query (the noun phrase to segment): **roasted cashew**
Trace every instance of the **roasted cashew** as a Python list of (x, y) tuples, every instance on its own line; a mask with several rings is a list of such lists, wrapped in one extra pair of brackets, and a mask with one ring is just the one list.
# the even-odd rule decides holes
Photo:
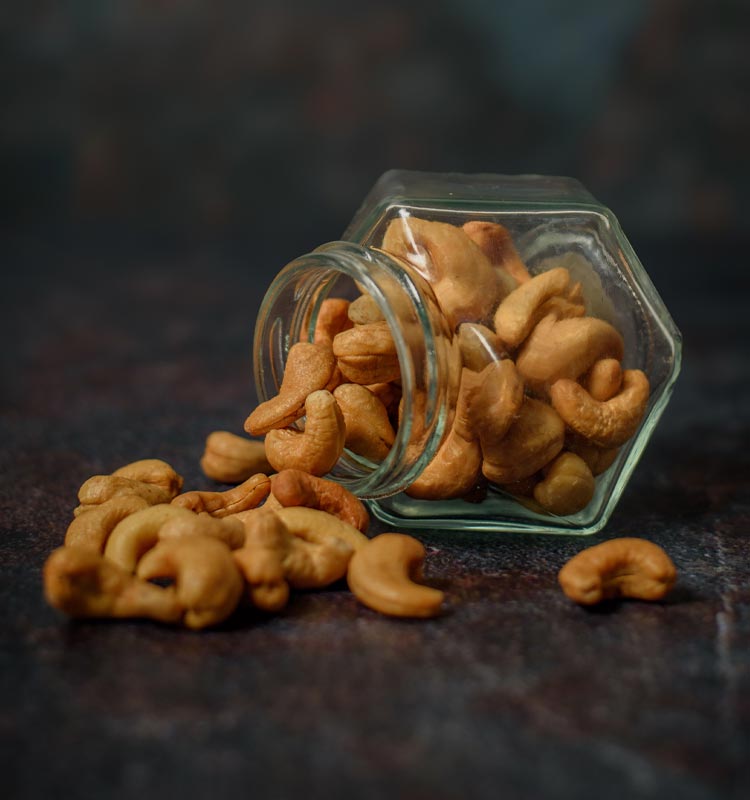
[(370, 540), (361, 531), (342, 519), (324, 511), (305, 507), (285, 507), (274, 512), (284, 523), (289, 533), (308, 541), (313, 532), (321, 542), (323, 537), (330, 539), (342, 539), (356, 551)]
[(574, 453), (584, 460), (594, 476), (597, 476), (607, 470), (614, 462), (619, 452), (619, 448), (602, 448), (593, 444), (586, 439), (573, 433), (568, 432), (566, 435), (565, 448)]
[(550, 397), (552, 404), (571, 430), (598, 446), (607, 448), (621, 445), (633, 435), (639, 426), (647, 407), (649, 395), (649, 380), (641, 370), (624, 370), (621, 391), (607, 402), (598, 402), (581, 386), (573, 380), (563, 379), (557, 381), (550, 387)]
[(386, 458), (395, 439), (395, 432), (390, 422), (386, 408), (378, 398), (364, 386), (352, 383), (343, 383), (334, 390), (333, 395), (343, 415), (345, 426), (345, 447), (357, 454), (376, 462), (380, 462)]
[(77, 515), (83, 511), (89, 510), (115, 497), (129, 495), (135, 495), (143, 498), (150, 505), (168, 503), (174, 496), (171, 492), (157, 485), (125, 477), (110, 475), (97, 475), (90, 478), (83, 483), (78, 492), (78, 498), (81, 505), (73, 512)]
[(481, 473), (482, 461), (482, 454), (479, 443), (476, 439), (468, 440), (463, 438), (457, 433), (454, 425), (447, 434), (430, 463), (423, 469), (419, 476), (405, 491), (407, 495), (420, 499), (440, 500), (466, 496), (476, 484)]
[(502, 358), (505, 353), (503, 344), (497, 335), (489, 328), (483, 325), (465, 322), (460, 325), (457, 332), (457, 339), (463, 367), (479, 373), (489, 364)]
[(483, 460), (482, 472), (487, 479), (497, 484), (509, 484), (528, 477), (539, 470), (559, 453), (564, 443), (565, 425), (555, 410), (547, 404), (526, 396), (520, 410), (518, 416), (509, 429), (505, 437), (491, 446), (482, 446)]
[(535, 500), (547, 511), (553, 514), (564, 516), (574, 514), (586, 507), (593, 497), (595, 489), (595, 482), (593, 474), (585, 462), (578, 456), (570, 452), (563, 452), (545, 468), (545, 478), (534, 487), (533, 494)]
[(53, 551), (46, 561), (43, 571), (44, 594), (49, 604), (70, 616), (84, 618), (146, 618), (173, 623), (180, 620), (183, 610), (172, 587), (162, 588), (137, 577), (113, 563), (92, 550), (75, 546), (65, 546)]
[(395, 342), (387, 322), (383, 321), (354, 327), (337, 335), (333, 341), (333, 352), (336, 357), (338, 366), (344, 377), (350, 382), (364, 384), (387, 382), (401, 378), (401, 372)]
[(265, 456), (265, 447), (262, 441), (248, 439), (226, 431), (214, 431), (208, 435), (200, 464), (205, 475), (211, 479), (221, 483), (241, 483), (257, 473), (267, 474), (273, 471)]
[(392, 382), (381, 382), (379, 383), (367, 384), (366, 388), (376, 396), (386, 408), (389, 419), (393, 425), (397, 421), (398, 415), (398, 409), (402, 394), (401, 387)]
[(384, 317), (383, 313), (379, 305), (371, 295), (363, 294), (351, 303), (348, 310), (348, 318), (354, 324), (368, 324), (383, 321)]
[(147, 501), (135, 495), (116, 496), (101, 504), (92, 507), (89, 511), (74, 518), (67, 530), (64, 541), (66, 546), (73, 546), (87, 549), (100, 554), (103, 553), (107, 538), (118, 523), (130, 515), (138, 511), (149, 507)]
[(421, 579), (421, 570), (425, 555), (424, 545), (412, 537), (395, 533), (385, 533), (374, 538), (354, 554), (349, 564), (347, 575), (348, 585), (359, 601), (370, 608), (384, 614), (400, 617), (432, 617), (439, 614), (444, 600), (444, 592), (415, 582)]
[[(327, 298), (322, 301), (319, 309), (314, 330), (313, 339), (314, 344), (324, 344), (330, 347), (335, 336), (339, 333), (352, 327), (348, 314), (350, 304), (347, 300), (339, 298)], [(307, 331), (303, 330), (302, 335), (306, 337)]]
[(568, 271), (564, 268), (556, 268), (539, 274), (522, 284), (502, 300), (495, 313), (494, 320), (494, 328), (501, 341), (510, 347), (515, 348), (525, 340), (533, 328), (544, 315), (540, 310), (546, 301), (553, 297), (564, 293), (568, 286), (570, 278)]
[(265, 438), (266, 455), (272, 466), (278, 471), (289, 468), (303, 469), (315, 475), (324, 475), (332, 469), (343, 452), (346, 433), (344, 419), (336, 401), (330, 392), (321, 390), (311, 393), (306, 400), (305, 407), (306, 418), (304, 431), (288, 428), (270, 431)]
[(582, 605), (594, 605), (604, 600), (618, 598), (630, 598), (646, 600), (657, 600), (663, 598), (672, 588), (676, 579), (676, 570), (674, 564), (662, 548), (643, 539), (626, 537), (610, 540), (582, 551), (565, 564), (559, 573), (558, 580), (564, 592), (569, 598)]
[(140, 559), (137, 569), (137, 576), (147, 580), (161, 578), (174, 578), (177, 601), (186, 609), (183, 621), (186, 626), (192, 629), (199, 629), (222, 622), (236, 609), (243, 592), (243, 581), (230, 549), (222, 542), (214, 538), (201, 536), (188, 536), (183, 538), (161, 541)]
[(286, 469), (271, 477), (271, 497), (276, 499), (281, 507), (300, 506), (317, 509), (338, 517), (364, 533), (369, 526), (369, 515), (364, 505), (355, 495), (339, 484), (296, 469)]
[(597, 360), (581, 381), (582, 385), (595, 401), (605, 402), (613, 398), (620, 390), (622, 385), (623, 373), (620, 362), (613, 358)]
[(317, 390), (329, 388), (336, 380), (336, 362), (330, 345), (301, 342), (295, 344), (290, 348), (285, 366), (282, 382), (277, 395), (261, 404), (249, 415), (244, 424), (244, 430), (253, 435), (263, 435), (272, 429), (285, 427), (290, 425), (304, 414), (305, 401), (309, 394)]
[(181, 494), (172, 500), (172, 505), (186, 508), (197, 513), (204, 511), (215, 517), (225, 517), (249, 509), (257, 507), (268, 495), (270, 491), (270, 479), (264, 474), (260, 473), (252, 476), (242, 483), (231, 489), (223, 492), (205, 491), (193, 491)]
[(158, 542), (160, 529), (166, 522), (177, 517), (186, 518), (187, 524), (191, 524), (196, 516), (192, 511), (169, 504), (158, 504), (138, 511), (126, 517), (115, 526), (107, 539), (103, 555), (111, 562), (129, 572), (134, 572), (140, 558)]
[(233, 550), (243, 547), (245, 540), (245, 527), (242, 519), (237, 519), (236, 515), (224, 517), (214, 517), (206, 512), (195, 513), (191, 512), (189, 516), (179, 515), (169, 519), (158, 529), (158, 540), (174, 539), (192, 535), (209, 536), (220, 540)]
[(398, 217), (390, 222), (384, 236), (382, 246), (383, 250), (407, 261), (429, 281), (439, 304), (453, 329), (463, 321), (483, 322), (488, 319), (503, 292), (498, 274), (484, 253), (461, 228), (445, 223), (412, 217)]
[(112, 475), (131, 479), (159, 486), (174, 497), (181, 491), (183, 484), (183, 478), (167, 463), (159, 459), (143, 459), (123, 466), (111, 473)]
[(587, 371), (597, 361), (602, 358), (611, 357), (622, 360), (624, 348), (622, 336), (608, 323), (594, 317), (572, 318), (558, 320), (551, 314), (538, 323), (523, 345), (516, 359), (516, 366), (523, 377), (535, 387), (543, 388), (562, 378), (576, 379)]
[(473, 220), (466, 223), (462, 226), (464, 231), (480, 248), (494, 266), (501, 268), (513, 278), (515, 284), (521, 284), (529, 280), (531, 276), (516, 250), (509, 232), (502, 224), (484, 221)]

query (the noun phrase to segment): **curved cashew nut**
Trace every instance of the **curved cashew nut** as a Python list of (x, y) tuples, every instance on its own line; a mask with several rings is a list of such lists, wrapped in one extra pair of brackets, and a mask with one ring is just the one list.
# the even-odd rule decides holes
[(200, 464), (205, 475), (211, 479), (221, 483), (241, 483), (257, 473), (267, 474), (273, 471), (265, 456), (265, 447), (263, 441), (251, 440), (227, 431), (214, 431), (208, 435)]
[(309, 395), (305, 404), (306, 421), (304, 431), (288, 428), (270, 431), (265, 438), (266, 455), (269, 461), (277, 471), (289, 468), (303, 469), (315, 475), (323, 475), (330, 471), (343, 453), (346, 432), (344, 418), (334, 397), (330, 392), (320, 390)]
[(609, 323), (593, 317), (571, 318), (558, 320), (550, 314), (538, 323), (525, 342), (516, 360), (516, 366), (523, 377), (533, 385), (543, 387), (562, 378), (575, 379), (587, 371), (599, 359), (609, 357), (622, 360), (624, 348), (622, 336)]
[(514, 483), (532, 475), (555, 457), (561, 450), (564, 443), (565, 425), (556, 411), (548, 405), (527, 396), (521, 407), (517, 418), (504, 438), (491, 446), (482, 446), (483, 460), (482, 472), (488, 480), (500, 484)]
[(339, 484), (297, 469), (288, 469), (271, 476), (271, 496), (277, 500), (281, 507), (300, 506), (321, 510), (340, 518), (365, 534), (369, 524), (369, 515), (364, 505), (355, 495)]
[(43, 578), (45, 597), (50, 605), (73, 617), (104, 618), (146, 618), (172, 623), (180, 620), (183, 610), (172, 587), (162, 588), (139, 578), (105, 559), (100, 554), (88, 549), (75, 546), (66, 546), (57, 549), (48, 557), (43, 570)]
[(370, 540), (358, 529), (341, 519), (329, 513), (317, 509), (302, 507), (285, 507), (274, 512), (282, 521), (291, 535), (307, 540), (314, 534), (319, 542), (324, 538), (331, 539), (340, 539), (350, 546), (355, 551), (364, 546)]
[[(348, 316), (350, 301), (340, 298), (327, 298), (322, 301), (318, 313), (312, 340), (316, 344), (332, 345), (333, 338), (339, 333), (352, 327), (352, 323)], [(302, 330), (302, 336), (306, 338), (308, 330)]]
[(383, 321), (356, 326), (339, 334), (334, 338), (332, 347), (339, 368), (344, 377), (350, 382), (364, 384), (387, 382), (400, 379), (401, 373), (395, 342), (387, 322)]
[(400, 386), (390, 382), (381, 382), (379, 383), (367, 384), (366, 388), (376, 396), (386, 408), (390, 422), (397, 419), (398, 409), (402, 394)]
[(647, 600), (659, 600), (672, 589), (676, 579), (676, 569), (668, 555), (658, 546), (643, 539), (627, 537), (607, 541), (583, 551), (566, 563), (558, 575), (559, 582), (564, 592), (569, 598), (582, 605), (593, 605), (605, 600), (623, 597)]
[(567, 433), (565, 445), (567, 449), (580, 457), (587, 465), (594, 476), (601, 474), (607, 470), (614, 462), (619, 452), (619, 448), (615, 447), (611, 448), (602, 448), (575, 434)]
[(528, 336), (534, 326), (541, 318), (540, 309), (546, 301), (555, 296), (564, 293), (568, 286), (570, 278), (568, 270), (562, 267), (558, 267), (539, 274), (520, 285), (502, 300), (495, 313), (494, 324), (495, 331), (502, 341), (510, 347), (516, 347)]
[(139, 561), (144, 554), (158, 543), (160, 528), (167, 522), (177, 517), (185, 517), (188, 524), (192, 524), (196, 515), (192, 511), (169, 504), (159, 504), (136, 512), (128, 516), (117, 524), (108, 537), (103, 555), (110, 561), (130, 573), (134, 572)]
[(124, 477), (161, 487), (173, 497), (181, 491), (183, 484), (183, 478), (165, 461), (158, 459), (143, 459), (123, 466), (111, 473), (114, 476)]
[(199, 536), (188, 536), (183, 538), (161, 541), (139, 561), (137, 571), (138, 577), (148, 580), (158, 578), (174, 578), (176, 595), (179, 603), (185, 608), (184, 624), (191, 629), (199, 629), (222, 622), (236, 609), (243, 592), (243, 581), (230, 549), (222, 542), (214, 538)]
[(598, 402), (581, 386), (574, 381), (565, 379), (556, 381), (550, 389), (550, 397), (553, 405), (568, 426), (576, 433), (584, 437), (597, 446), (606, 448), (619, 446), (629, 439), (635, 432), (640, 424), (648, 403), (649, 393), (649, 380), (641, 370), (624, 370), (621, 391), (611, 399), (605, 402)]
[(617, 395), (622, 386), (623, 372), (620, 361), (610, 358), (597, 361), (583, 378), (581, 384), (595, 401), (605, 402)]
[(118, 523), (130, 515), (138, 511), (149, 507), (147, 501), (135, 495), (124, 495), (115, 497), (74, 518), (67, 530), (64, 541), (65, 545), (84, 548), (99, 553), (103, 553), (107, 538)]
[(415, 582), (421, 578), (421, 569), (425, 555), (424, 547), (418, 540), (402, 534), (386, 533), (374, 538), (354, 554), (349, 564), (347, 578), (350, 589), (361, 603), (378, 612), (396, 617), (433, 617), (440, 613), (444, 597), (444, 592)]
[(380, 307), (371, 295), (363, 294), (351, 303), (348, 309), (348, 319), (354, 324), (368, 324), (383, 321), (384, 317), (383, 313)]
[(498, 336), (489, 328), (483, 325), (465, 322), (460, 325), (457, 332), (457, 340), (463, 367), (479, 373), (491, 363), (500, 360), (506, 352)]
[(342, 413), (345, 425), (345, 447), (357, 454), (376, 462), (380, 462), (386, 458), (395, 439), (395, 432), (390, 422), (386, 408), (378, 398), (363, 385), (352, 383), (343, 383), (334, 390), (333, 395)]
[(593, 497), (595, 489), (595, 482), (593, 474), (585, 462), (578, 456), (569, 452), (563, 452), (545, 470), (545, 478), (535, 486), (533, 492), (534, 499), (547, 511), (553, 514), (563, 516), (574, 514), (586, 507)]
[(479, 443), (476, 439), (468, 440), (461, 437), (456, 431), (455, 426), (450, 430), (431, 461), (422, 471), (419, 476), (405, 491), (408, 496), (420, 499), (449, 499), (464, 496), (474, 488), (481, 474), (482, 454)]
[(107, 475), (97, 475), (90, 478), (83, 483), (78, 492), (78, 498), (81, 505), (75, 510), (76, 516), (81, 512), (88, 510), (115, 497), (127, 495), (135, 495), (143, 498), (149, 505), (153, 505), (170, 502), (174, 495), (170, 492), (157, 485), (121, 476)]
[(266, 475), (260, 473), (252, 476), (242, 483), (231, 489), (223, 492), (203, 491), (192, 491), (179, 495), (172, 500), (172, 505), (183, 507), (195, 512), (206, 512), (215, 517), (225, 517), (249, 509), (257, 507), (268, 495), (270, 491), (270, 480)]
[(464, 231), (480, 248), (494, 266), (501, 268), (512, 277), (513, 283), (509, 291), (517, 285), (532, 279), (514, 245), (509, 231), (502, 224), (476, 220), (465, 223), (462, 227)]
[(231, 549), (237, 549), (243, 547), (245, 540), (245, 527), (243, 522), (235, 516), (219, 517), (214, 517), (206, 512), (197, 513), (192, 512), (188, 515), (177, 515), (167, 520), (158, 530), (158, 540), (173, 539), (196, 535), (212, 537), (224, 542)]
[(290, 349), (286, 361), (283, 378), (277, 395), (257, 406), (245, 421), (244, 430), (253, 435), (263, 435), (272, 429), (285, 427), (291, 424), (303, 415), (305, 400), (310, 393), (322, 389), (328, 388), (336, 376), (336, 361), (329, 345), (301, 342), (293, 345)]

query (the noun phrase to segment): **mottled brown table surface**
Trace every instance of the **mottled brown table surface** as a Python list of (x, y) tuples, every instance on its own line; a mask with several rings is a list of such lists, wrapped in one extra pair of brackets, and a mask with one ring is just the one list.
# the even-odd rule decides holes
[(47, 554), (61, 543), (82, 480), (146, 455), (164, 458), (185, 475), (187, 486), (204, 485), (198, 464), (205, 434), (219, 427), (238, 431), (254, 399), (250, 363), (251, 329), (262, 291), (288, 253), (240, 254), (228, 250), (74, 238), (13, 235), (4, 242), (2, 437), (0, 592), (2, 596), (1, 795), (10, 798), (252, 797), (359, 798), (737, 798), (750, 796), (750, 315), (745, 248), (649, 243), (637, 248), (685, 336), (685, 363), (675, 396), (603, 537), (646, 536), (666, 548), (679, 568), (678, 585), (669, 600), (660, 604), (628, 603), (588, 612), (567, 601), (555, 580), (563, 562), (593, 541), (566, 537), (444, 533), (420, 534), (429, 551), (427, 575), (450, 596), (450, 612), (435, 621), (392, 621), (359, 606), (342, 584), (320, 593), (298, 593), (283, 614), (267, 617), (244, 611), (222, 628), (198, 634), (142, 622), (70, 622), (44, 604), (39, 574)]

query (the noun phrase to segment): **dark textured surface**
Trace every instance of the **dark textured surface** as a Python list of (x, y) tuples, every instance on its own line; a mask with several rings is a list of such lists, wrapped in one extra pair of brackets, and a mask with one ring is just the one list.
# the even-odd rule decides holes
[(666, 548), (680, 569), (674, 596), (662, 604), (627, 603), (589, 612), (566, 601), (555, 581), (559, 567), (592, 540), (448, 533), (419, 535), (429, 547), (428, 578), (448, 592), (451, 609), (441, 620), (395, 622), (360, 607), (344, 587), (296, 596), (284, 613), (271, 617), (243, 613), (219, 630), (196, 634), (145, 623), (69, 622), (44, 604), (39, 576), (45, 557), (62, 539), (83, 479), (147, 455), (171, 461), (193, 488), (203, 485), (198, 464), (204, 436), (217, 427), (238, 430), (254, 400), (250, 368), (251, 327), (263, 288), (288, 253), (186, 252), (181, 248), (46, 236), (8, 238), (4, 254), (2, 440), (0, 588), (2, 615), (0, 751), (4, 797), (153, 797), (572, 798), (740, 798), (750, 793), (750, 381), (745, 248), (729, 244), (634, 243), (685, 335), (685, 366), (674, 398), (603, 537), (642, 534)]

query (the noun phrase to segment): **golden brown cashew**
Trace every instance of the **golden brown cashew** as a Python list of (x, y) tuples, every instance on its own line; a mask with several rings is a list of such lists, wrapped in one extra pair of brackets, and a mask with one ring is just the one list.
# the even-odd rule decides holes
[(563, 452), (545, 468), (545, 478), (534, 487), (533, 494), (535, 500), (547, 511), (553, 514), (564, 516), (574, 514), (586, 507), (593, 497), (595, 489), (595, 482), (593, 474), (585, 462), (578, 456), (569, 452)]
[(643, 539), (626, 537), (607, 541), (583, 551), (566, 563), (560, 571), (558, 578), (563, 591), (569, 598), (582, 605), (594, 605), (604, 600), (618, 598), (630, 598), (646, 600), (659, 600), (672, 589), (676, 579), (676, 569), (668, 555), (658, 546)]
[(249, 598), (256, 607), (269, 612), (280, 611), (288, 601), (290, 590), (284, 572), (284, 559), (288, 551), (291, 537), (284, 524), (274, 512), (260, 508), (246, 522), (245, 546), (231, 553), (246, 582)]
[(338, 366), (344, 377), (350, 382), (364, 384), (387, 382), (401, 378), (401, 372), (395, 342), (387, 322), (383, 321), (358, 326), (338, 334), (333, 341), (333, 352), (336, 357)]
[(400, 386), (390, 382), (369, 384), (365, 387), (371, 392), (383, 403), (387, 411), (389, 419), (393, 425), (398, 416), (398, 409), (402, 394)]
[(305, 540), (309, 539), (310, 532), (314, 532), (320, 537), (325, 537), (329, 539), (340, 539), (352, 547), (356, 551), (370, 540), (360, 531), (352, 525), (337, 517), (320, 510), (304, 507), (285, 507), (274, 512), (284, 523), (289, 533)]
[(574, 381), (565, 379), (555, 381), (550, 390), (550, 397), (553, 405), (565, 422), (573, 431), (599, 447), (615, 447), (621, 445), (633, 435), (639, 426), (648, 404), (649, 392), (649, 380), (641, 370), (624, 370), (621, 391), (611, 399), (605, 402), (599, 402), (593, 399), (584, 388)]
[(508, 273), (518, 285), (527, 281), (532, 278), (516, 250), (509, 232), (502, 224), (476, 220), (465, 223), (462, 227), (464, 231), (480, 248), (494, 266), (500, 267)]
[(363, 503), (353, 494), (341, 485), (329, 480), (311, 475), (301, 470), (286, 469), (271, 477), (271, 496), (277, 500), (281, 507), (300, 506), (321, 510), (338, 517), (364, 533), (369, 526), (369, 515)]
[(481, 473), (482, 455), (479, 443), (476, 439), (467, 440), (458, 435), (454, 426), (448, 433), (431, 461), (422, 471), (419, 476), (404, 492), (411, 497), (421, 499), (448, 499), (465, 496), (475, 486)]
[(504, 347), (498, 336), (489, 328), (483, 325), (472, 323), (463, 323), (458, 327), (457, 338), (463, 367), (479, 373), (489, 364), (502, 358), (505, 353)]
[(158, 529), (158, 540), (172, 539), (195, 535), (207, 536), (219, 539), (232, 549), (237, 549), (243, 547), (245, 540), (245, 527), (243, 522), (235, 516), (220, 517), (214, 517), (206, 512), (197, 513), (192, 512), (188, 515), (179, 515), (169, 519)]
[(169, 491), (157, 485), (125, 477), (110, 475), (98, 475), (90, 478), (83, 483), (78, 492), (78, 499), (81, 504), (75, 512), (88, 510), (117, 496), (134, 495), (141, 497), (150, 505), (170, 502), (174, 495)]
[(257, 473), (267, 474), (273, 471), (265, 456), (265, 447), (262, 441), (248, 439), (226, 431), (214, 431), (208, 435), (200, 464), (205, 475), (211, 479), (221, 483), (241, 483)]
[[(313, 340), (314, 344), (324, 344), (330, 347), (335, 336), (339, 333), (352, 327), (352, 323), (348, 317), (349, 301), (339, 298), (327, 298), (322, 301), (319, 309), (314, 332)], [(306, 338), (308, 330), (303, 330), (302, 335)]]
[(117, 524), (108, 537), (103, 555), (111, 562), (129, 572), (133, 573), (140, 558), (158, 542), (160, 529), (166, 522), (177, 517), (187, 518), (188, 524), (192, 523), (195, 515), (192, 511), (169, 504), (158, 504), (138, 511), (130, 515)]
[(557, 320), (553, 315), (549, 315), (538, 323), (525, 342), (517, 357), (516, 366), (523, 377), (535, 386), (542, 388), (562, 378), (574, 379), (585, 373), (599, 359), (609, 357), (622, 360), (624, 348), (622, 336), (608, 323), (594, 317), (573, 318)]
[(78, 515), (68, 527), (65, 537), (65, 545), (84, 548), (100, 554), (104, 551), (105, 544), (111, 532), (119, 522), (137, 511), (149, 507), (147, 501), (135, 495), (124, 495), (115, 497), (99, 505), (92, 507), (87, 513)]
[(181, 491), (183, 484), (183, 478), (167, 463), (159, 459), (143, 459), (123, 466), (115, 470), (112, 475), (131, 479), (159, 486), (174, 497)]
[(386, 458), (395, 439), (395, 432), (390, 422), (386, 408), (378, 398), (364, 386), (352, 383), (343, 383), (335, 389), (333, 395), (343, 415), (346, 433), (345, 447), (357, 454), (376, 462), (380, 462)]
[(382, 311), (376, 301), (371, 295), (363, 294), (351, 303), (348, 310), (348, 318), (354, 324), (368, 324), (385, 320)]
[(290, 425), (304, 414), (304, 406), (307, 396), (314, 391), (328, 388), (335, 379), (336, 361), (329, 345), (301, 342), (293, 345), (289, 351), (279, 392), (276, 396), (260, 404), (245, 421), (244, 430), (253, 435), (263, 435), (272, 429), (285, 427)]
[(202, 491), (193, 491), (181, 494), (172, 500), (172, 505), (186, 508), (197, 513), (204, 511), (215, 517), (225, 517), (238, 512), (257, 507), (268, 495), (270, 491), (270, 479), (264, 474), (256, 474), (237, 486), (224, 492)]
[(607, 470), (614, 462), (619, 452), (619, 448), (602, 448), (595, 445), (584, 438), (569, 432), (566, 435), (565, 448), (574, 453), (584, 460), (595, 477)]
[(53, 551), (45, 563), (43, 573), (44, 593), (49, 604), (66, 614), (79, 618), (146, 618), (173, 623), (179, 621), (182, 615), (182, 608), (172, 587), (163, 588), (147, 582), (122, 569), (90, 549), (73, 546), (65, 546)]
[(334, 397), (329, 391), (315, 391), (308, 396), (305, 405), (306, 418), (304, 431), (288, 428), (270, 431), (265, 438), (266, 455), (271, 465), (278, 471), (289, 468), (303, 469), (315, 475), (323, 475), (330, 471), (343, 453), (346, 432), (344, 418)]
[(199, 629), (222, 622), (236, 609), (243, 592), (243, 581), (230, 549), (222, 542), (214, 538), (199, 536), (189, 536), (183, 538), (161, 541), (139, 561), (137, 571), (138, 577), (148, 580), (160, 578), (174, 578), (177, 600), (186, 610), (183, 624), (192, 629)]
[(402, 534), (386, 533), (374, 538), (354, 554), (349, 564), (347, 576), (349, 587), (361, 603), (378, 612), (396, 617), (432, 617), (439, 614), (444, 600), (444, 592), (415, 582), (421, 579), (421, 569), (425, 555), (424, 547), (418, 540)]
[(593, 399), (601, 402), (605, 402), (613, 398), (621, 389), (623, 374), (621, 365), (618, 360), (610, 358), (600, 360), (595, 363), (581, 381), (582, 386), (586, 389)]
[(555, 410), (543, 402), (527, 397), (522, 404), (517, 418), (504, 438), (492, 446), (482, 447), (484, 460), (482, 470), (487, 479), (498, 484), (507, 484), (522, 480), (536, 472), (555, 457), (563, 447), (565, 430), (565, 425)]

